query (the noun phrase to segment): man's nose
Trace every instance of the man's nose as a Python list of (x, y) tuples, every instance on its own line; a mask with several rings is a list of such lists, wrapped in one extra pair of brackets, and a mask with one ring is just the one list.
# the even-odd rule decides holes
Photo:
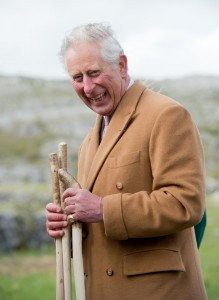
[(86, 75), (85, 75), (83, 79), (84, 89), (85, 94), (88, 95), (92, 94), (93, 90), (95, 86), (94, 82), (93, 82), (92, 78)]

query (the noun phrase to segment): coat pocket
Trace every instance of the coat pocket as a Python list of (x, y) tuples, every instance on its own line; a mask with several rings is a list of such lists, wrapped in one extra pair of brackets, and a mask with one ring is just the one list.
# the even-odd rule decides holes
[(135, 163), (139, 161), (140, 157), (140, 151), (136, 151), (136, 152), (127, 153), (117, 157), (112, 157), (108, 158), (109, 163), (108, 164), (109, 167), (112, 168), (116, 168), (121, 167)]
[(128, 254), (123, 257), (123, 269), (124, 275), (129, 276), (144, 274), (160, 272), (173, 271), (180, 271), (185, 272), (185, 268), (179, 251), (170, 249), (152, 249), (152, 250), (137, 252)]

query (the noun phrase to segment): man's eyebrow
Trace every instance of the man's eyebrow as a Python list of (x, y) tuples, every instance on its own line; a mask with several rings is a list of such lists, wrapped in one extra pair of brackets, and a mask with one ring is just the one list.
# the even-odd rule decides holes
[(79, 71), (72, 74), (71, 75), (72, 78), (79, 76), (83, 76), (84, 74), (91, 75), (94, 73), (98, 73), (102, 72), (98, 69), (90, 69), (88, 70), (84, 73)]
[(79, 76), (83, 75), (80, 71), (78, 72), (74, 72), (76, 73), (71, 74), (72, 77)]
[(90, 74), (94, 73), (98, 73), (101, 71), (98, 69), (91, 69), (93, 70), (89, 70), (85, 73), (89, 75)]

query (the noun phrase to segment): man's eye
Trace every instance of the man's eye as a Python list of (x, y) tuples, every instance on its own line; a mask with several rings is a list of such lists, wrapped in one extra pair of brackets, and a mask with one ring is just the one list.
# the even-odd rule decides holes
[(100, 72), (101, 71), (96, 70), (96, 71), (89, 72), (91, 73), (89, 74), (92, 78), (93, 77), (99, 76)]
[(77, 75), (73, 77), (73, 81), (77, 82), (81, 82), (83, 80), (83, 76), (81, 75)]

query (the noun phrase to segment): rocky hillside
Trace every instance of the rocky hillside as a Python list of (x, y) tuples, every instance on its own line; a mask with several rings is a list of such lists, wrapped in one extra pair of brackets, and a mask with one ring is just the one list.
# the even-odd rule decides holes
[(163, 93), (171, 96), (184, 105), (191, 113), (200, 131), (205, 150), (206, 164), (206, 172), (208, 179), (212, 178), (219, 179), (219, 77), (209, 77), (195, 76), (193, 77), (189, 77), (176, 80), (165, 80), (156, 84), (156, 87)]
[[(51, 200), (50, 174), (48, 159), (48, 154), (57, 151), (58, 144), (63, 141), (68, 142), (69, 156), (69, 163), (71, 172), (76, 174), (77, 152), (80, 144), (88, 129), (94, 122), (95, 114), (83, 105), (73, 91), (69, 81), (49, 81), (38, 79), (15, 77), (0, 77), (0, 140), (1, 144), (0, 151), (0, 238), (5, 243), (0, 243), (0, 252), (14, 250), (23, 247), (40, 248), (46, 243), (52, 243), (45, 230), (45, 205)], [(175, 99), (188, 108), (200, 130), (205, 150), (206, 160), (207, 187), (209, 192), (219, 191), (219, 77), (209, 77), (195, 76), (181, 79), (158, 81), (160, 82), (146, 81), (148, 85), (154, 90), (165, 94)]]
[(46, 166), (48, 162), (48, 154), (57, 150), (58, 143), (65, 140), (69, 145), (69, 149), (74, 148), (75, 157), (82, 138), (93, 121), (94, 115), (89, 109), (83, 106), (74, 93), (70, 83), (66, 81), (46, 81), (38, 79), (20, 78), (4, 77), (0, 77), (0, 107), (1, 111), (0, 124), (0, 135), (1, 143), (0, 154), (1, 158), (0, 177), (1, 181), (11, 181), (15, 182), (24, 180), (29, 181), (43, 181), (48, 177), (45, 173), (47, 170)]
[[(49, 153), (56, 151), (58, 143), (65, 140), (68, 143), (71, 155), (70, 159), (75, 167), (77, 152), (79, 145), (87, 130), (93, 123), (96, 115), (83, 105), (74, 93), (70, 82), (66, 81), (49, 81), (38, 79), (15, 77), (0, 77), (0, 109), (1, 113), (0, 122), (0, 138), (1, 142), (0, 153), (0, 179), (2, 183), (7, 182), (27, 181), (40, 182), (47, 180), (49, 176), (47, 170), (47, 158)], [(192, 115), (200, 130), (205, 148), (206, 158), (206, 165), (207, 175), (219, 179), (219, 155), (218, 151), (219, 141), (219, 77), (211, 77), (196, 76), (171, 80), (165, 80), (157, 82), (149, 81), (146, 83), (153, 89), (174, 98), (188, 108)]]

